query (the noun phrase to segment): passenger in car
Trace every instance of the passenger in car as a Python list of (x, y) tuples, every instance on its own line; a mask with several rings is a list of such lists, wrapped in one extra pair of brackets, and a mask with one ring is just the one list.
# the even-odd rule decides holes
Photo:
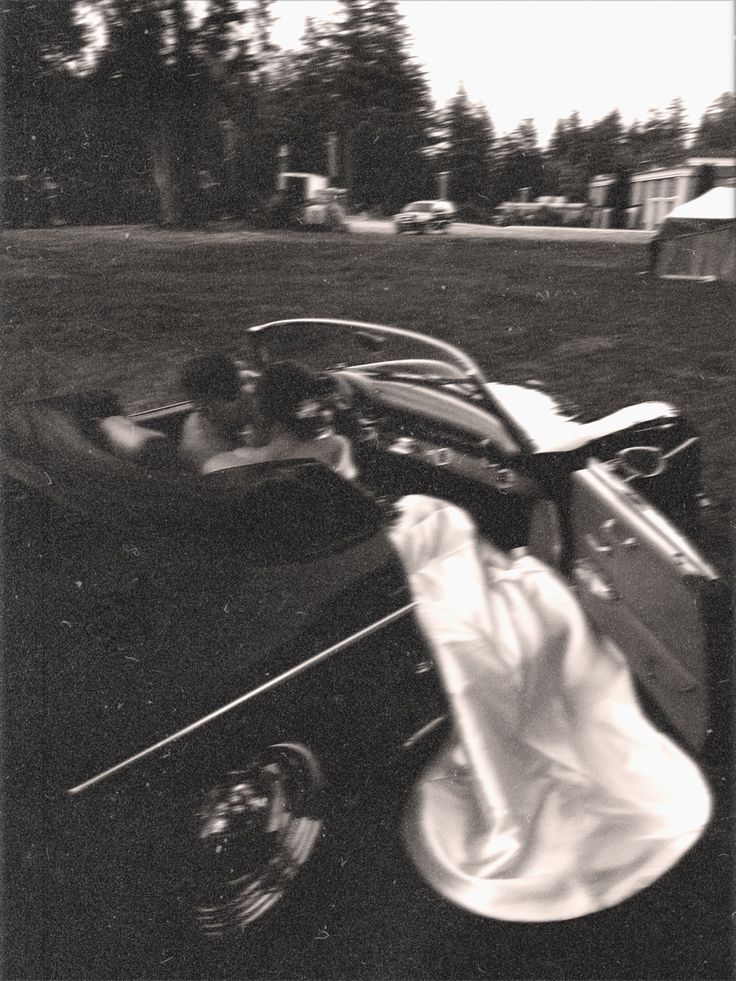
[(182, 428), (178, 450), (180, 460), (193, 469), (199, 471), (204, 463), (214, 455), (232, 450), (244, 443), (253, 433), (248, 428), (253, 422), (253, 406), (244, 385), (244, 376), (235, 361), (223, 353), (214, 353), (192, 359), (183, 368), (180, 385), (186, 397), (195, 402), (196, 408), (187, 418)]
[(258, 422), (268, 439), (265, 445), (257, 447), (242, 446), (212, 455), (202, 466), (203, 473), (251, 464), (294, 459), (317, 459), (347, 479), (354, 479), (357, 475), (349, 441), (343, 436), (333, 431), (334, 412), (325, 404), (325, 393), (323, 381), (305, 366), (290, 362), (269, 364), (257, 380), (255, 391), (255, 399)]

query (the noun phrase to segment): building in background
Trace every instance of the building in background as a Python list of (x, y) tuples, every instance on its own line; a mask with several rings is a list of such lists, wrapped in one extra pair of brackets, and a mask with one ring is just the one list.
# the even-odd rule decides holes
[[(631, 175), (628, 187), (628, 199), (625, 209), (625, 227), (647, 230), (656, 230), (672, 210), (718, 186), (733, 186), (736, 182), (736, 158), (711, 158), (691, 157), (680, 166), (668, 168), (654, 168)], [(594, 176), (589, 186), (589, 203), (593, 211), (593, 226), (602, 228), (613, 227), (612, 219), (616, 204), (614, 198), (619, 176), (607, 174)]]
[(629, 203), (630, 183), (624, 174), (599, 174), (590, 181), (588, 189), (588, 204), (590, 211), (590, 222), (592, 228), (610, 228), (633, 227), (628, 225), (627, 212)]
[(667, 169), (660, 168), (632, 175), (629, 207), (630, 227), (637, 227), (649, 230), (658, 228), (666, 216), (677, 207), (719, 186), (732, 186), (736, 178), (736, 158), (706, 158), (694, 157), (688, 159), (682, 167)]

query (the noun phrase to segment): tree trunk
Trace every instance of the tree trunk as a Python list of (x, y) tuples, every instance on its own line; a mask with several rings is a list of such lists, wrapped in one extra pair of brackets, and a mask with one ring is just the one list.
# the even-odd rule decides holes
[(180, 220), (180, 207), (178, 190), (175, 177), (174, 144), (172, 130), (166, 115), (162, 114), (156, 121), (152, 130), (151, 151), (153, 175), (158, 194), (160, 223), (165, 226), (178, 224)]

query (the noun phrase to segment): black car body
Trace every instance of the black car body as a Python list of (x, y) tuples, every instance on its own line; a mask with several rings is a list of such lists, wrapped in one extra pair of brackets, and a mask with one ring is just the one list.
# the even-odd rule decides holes
[[(421, 744), (447, 711), (412, 610), (412, 597), (387, 533), (393, 497), (418, 492), (452, 500), (471, 512), (481, 532), (506, 549), (529, 547), (567, 575), (593, 619), (622, 646), (643, 688), (676, 732), (694, 748), (702, 745), (708, 718), (708, 618), (717, 575), (691, 543), (699, 503), (698, 439), (674, 408), (660, 403), (634, 406), (592, 424), (572, 419), (553, 398), (535, 388), (492, 385), (468, 356), (445, 343), (398, 329), (344, 321), (304, 320), (261, 325), (247, 330), (244, 355), (255, 372), (272, 360), (301, 360), (324, 372), (336, 427), (351, 438), (361, 477), (355, 486), (310, 460), (236, 468), (207, 476), (186, 473), (175, 461), (176, 436), (193, 405), (177, 403), (131, 416), (136, 425), (163, 435), (155, 458), (132, 459), (100, 437), (92, 396), (63, 397), (8, 408), (2, 430), (5, 586), (5, 759), (7, 906), (15, 919), (43, 931), (44, 970), (79, 940), (80, 923), (91, 948), (98, 934), (143, 917), (147, 925), (176, 921), (216, 937), (248, 928), (303, 882), (307, 866), (320, 866), (320, 841), (345, 802), (357, 800), (374, 773)], [(39, 950), (39, 935), (29, 931), (28, 950)]]

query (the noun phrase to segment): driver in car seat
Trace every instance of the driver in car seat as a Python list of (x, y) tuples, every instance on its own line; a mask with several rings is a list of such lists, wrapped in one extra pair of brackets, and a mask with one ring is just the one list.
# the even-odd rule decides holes
[(268, 364), (258, 379), (255, 390), (255, 399), (259, 422), (268, 434), (268, 443), (259, 447), (238, 447), (212, 455), (201, 467), (203, 473), (251, 464), (294, 459), (317, 459), (350, 481), (357, 476), (349, 440), (331, 429), (335, 413), (325, 403), (325, 383), (305, 366), (290, 362)]
[(238, 364), (225, 354), (217, 352), (195, 358), (185, 363), (179, 384), (187, 398), (195, 402), (196, 408), (187, 418), (182, 428), (178, 451), (180, 460), (198, 472), (208, 458), (242, 445), (248, 436), (247, 429), (253, 418), (252, 406), (247, 393), (245, 373), (239, 369)]

